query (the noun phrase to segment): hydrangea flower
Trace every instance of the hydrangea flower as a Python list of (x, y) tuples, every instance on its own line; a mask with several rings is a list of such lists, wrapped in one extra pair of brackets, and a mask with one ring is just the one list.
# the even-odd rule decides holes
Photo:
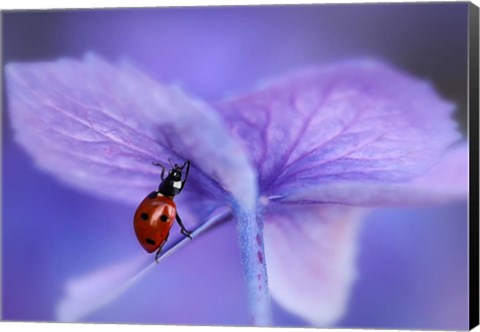
[[(79, 60), (65, 59), (45, 63), (9, 64), (6, 69), (9, 109), (17, 141), (27, 150), (40, 168), (73, 187), (95, 195), (135, 205), (159, 183), (159, 173), (152, 161), (167, 164), (168, 157), (179, 162), (189, 159), (192, 163), (189, 180), (177, 203), (195, 236), (221, 220), (236, 220), (251, 313), (255, 325), (271, 325), (270, 296), (286, 309), (316, 325), (331, 325), (343, 315), (350, 290), (356, 276), (355, 265), (356, 239), (359, 224), (368, 208), (444, 202), (467, 197), (467, 147), (451, 118), (455, 106), (439, 97), (430, 83), (420, 80), (379, 61), (359, 60), (296, 72), (267, 82), (249, 94), (209, 104), (193, 97), (177, 88), (156, 82), (126, 62), (111, 64), (92, 54)], [(95, 272), (70, 284), (68, 297), (60, 303), (58, 319), (71, 320), (87, 308), (94, 311), (99, 295), (112, 296), (111, 290), (118, 291), (133, 272), (142, 270), (136, 259)], [(195, 243), (188, 240), (176, 243), (166, 254), (182, 245)]]

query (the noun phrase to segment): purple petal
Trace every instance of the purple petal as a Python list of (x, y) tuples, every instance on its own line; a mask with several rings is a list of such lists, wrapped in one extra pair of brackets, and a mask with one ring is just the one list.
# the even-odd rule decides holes
[(272, 296), (280, 305), (317, 326), (327, 326), (331, 325), (341, 318), (346, 309), (349, 293), (356, 276), (354, 263), (356, 254), (356, 250), (358, 222), (363, 215), (363, 209), (330, 205), (315, 206), (294, 208), (274, 205), (267, 216), (264, 230), (265, 238), (265, 247), (268, 271), (269, 283)]
[(466, 199), (468, 194), (469, 170), (469, 147), (467, 143), (463, 143), (451, 149), (425, 174), (417, 178), (410, 183), (405, 185), (405, 187), (411, 186), (414, 190), (428, 192), (429, 197), (436, 196), (435, 201), (442, 200), (447, 201), (455, 199)]
[(287, 197), (277, 200), (286, 203), (309, 203), (330, 202), (354, 205), (375, 207), (386, 206), (408, 206), (445, 203), (451, 201), (466, 199), (468, 194), (469, 164), (468, 144), (462, 144), (446, 152), (442, 157), (429, 171), (413, 180), (400, 183), (345, 181), (339, 181), (326, 183), (321, 186), (310, 186), (306, 188), (291, 188)]
[(160, 170), (152, 165), (152, 160), (168, 165), (167, 159), (171, 157), (174, 162), (192, 161), (192, 169), (186, 189), (199, 201), (209, 197), (216, 201), (226, 198), (225, 191), (230, 192), (241, 205), (250, 207), (254, 205), (256, 194), (255, 175), (241, 147), (233, 140), (216, 113), (207, 105), (188, 96), (177, 88), (163, 86), (127, 64), (112, 65), (90, 54), (82, 60), (61, 59), (53, 62), (22, 64), (9, 64), (6, 69), (9, 107), (13, 126), (17, 140), (29, 152), (40, 167), (65, 182), (91, 193), (136, 203), (158, 185)]
[[(265, 88), (244, 97), (220, 103), (216, 107), (226, 120), (232, 132), (251, 152), (251, 157), (259, 171), (261, 192), (267, 196), (288, 196), (292, 190), (309, 190), (314, 193), (316, 188), (341, 181), (364, 183), (396, 183), (410, 180), (426, 171), (459, 136), (455, 128), (455, 123), (450, 117), (454, 106), (439, 97), (430, 84), (408, 75), (381, 63), (369, 61), (356, 61), (294, 74), (268, 84)], [(328, 200), (318, 195), (315, 200)]]

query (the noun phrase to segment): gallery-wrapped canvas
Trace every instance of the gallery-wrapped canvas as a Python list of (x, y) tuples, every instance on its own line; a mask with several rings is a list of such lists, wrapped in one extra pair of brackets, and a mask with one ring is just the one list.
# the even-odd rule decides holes
[(2, 314), (3, 321), (184, 325), (465, 330), (478, 324), (478, 8), (467, 2), (437, 3), (274, 5), (2, 11), (3, 92), (2, 131)]

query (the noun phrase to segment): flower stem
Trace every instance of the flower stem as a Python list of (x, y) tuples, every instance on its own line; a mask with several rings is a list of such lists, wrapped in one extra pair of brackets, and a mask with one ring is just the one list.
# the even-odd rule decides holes
[(261, 211), (257, 210), (255, 213), (246, 211), (235, 205), (233, 207), (234, 216), (237, 220), (237, 227), (240, 239), (240, 245), (242, 256), (242, 261), (246, 278), (248, 291), (248, 299), (251, 313), (253, 317), (253, 324), (257, 326), (271, 326), (272, 322), (271, 313), (271, 301), (269, 292), (263, 240), (263, 219)]
[[(114, 280), (120, 278), (124, 280), (112, 287), (110, 287), (103, 282), (105, 278), (97, 278), (98, 282), (92, 282), (92, 276), (88, 275), (75, 280), (71, 286), (75, 289), (90, 289), (90, 292), (72, 292), (67, 289), (67, 293), (59, 302), (56, 309), (57, 320), (70, 322), (79, 321), (89, 314), (111, 303), (128, 290), (157, 265), (155, 261), (152, 257), (148, 257), (148, 262), (146, 265), (143, 258), (138, 264), (135, 258), (134, 272), (123, 276), (119, 276), (114, 273), (109, 276)], [(192, 232), (192, 238), (196, 238), (207, 231), (212, 229), (226, 221), (232, 219), (231, 213), (228, 209), (215, 215)], [(164, 249), (163, 253), (158, 257), (158, 262), (162, 261), (186, 245), (191, 243), (190, 239), (182, 236), (181, 238), (168, 244)], [(111, 266), (111, 271), (124, 271), (123, 267), (119, 269), (118, 263)], [(138, 265), (143, 266), (138, 270)], [(120, 261), (120, 266), (124, 263)], [(127, 262), (129, 266), (133, 264)]]
[[(213, 226), (219, 225), (231, 218), (231, 213), (229, 210), (225, 210), (219, 213), (208, 220), (200, 226), (194, 230), (191, 234), (192, 240), (207, 230), (213, 230), (214, 228)], [(186, 245), (190, 243), (190, 239), (186, 237), (182, 237), (182, 238), (173, 243), (171, 246), (165, 248), (165, 251), (158, 257), (157, 261), (159, 262), (166, 258)], [(151, 263), (154, 264), (155, 262)]]

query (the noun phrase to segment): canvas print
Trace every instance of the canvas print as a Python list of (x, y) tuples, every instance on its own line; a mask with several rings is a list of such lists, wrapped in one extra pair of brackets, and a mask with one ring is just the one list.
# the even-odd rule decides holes
[(23, 11), (3, 11), (2, 206), (2, 320), (25, 321), (181, 325), (268, 326), (462, 330), (469, 327), (468, 202), (469, 193), (468, 80), (469, 3), (454, 3), (302, 5)]

